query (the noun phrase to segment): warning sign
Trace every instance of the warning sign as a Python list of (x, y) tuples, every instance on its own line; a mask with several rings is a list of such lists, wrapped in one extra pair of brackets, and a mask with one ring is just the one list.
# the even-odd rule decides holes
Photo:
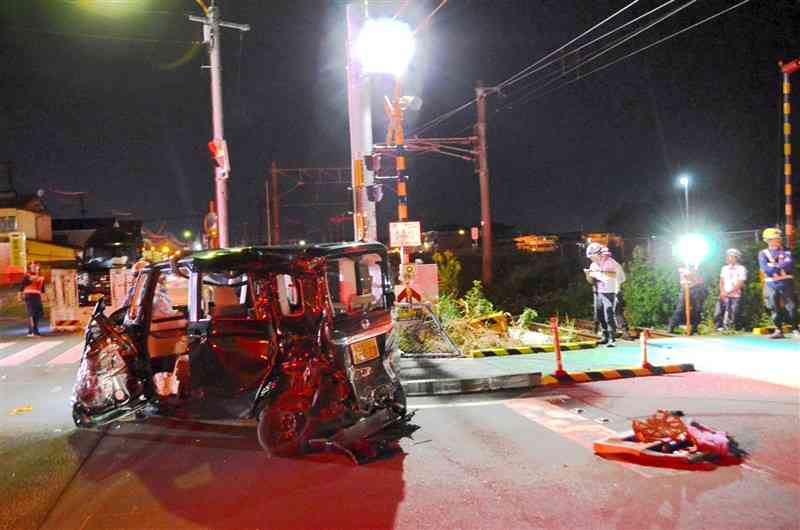
[(421, 246), (421, 227), (420, 222), (392, 222), (390, 225), (390, 247), (414, 247)]

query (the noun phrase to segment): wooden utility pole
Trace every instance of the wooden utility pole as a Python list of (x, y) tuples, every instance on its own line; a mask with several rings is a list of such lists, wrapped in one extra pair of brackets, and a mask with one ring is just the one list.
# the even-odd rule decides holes
[(491, 285), (492, 279), (492, 231), (490, 198), (489, 175), (486, 134), (486, 97), (489, 91), (482, 86), (482, 82), (479, 81), (476, 87), (476, 96), (478, 121), (476, 126), (477, 144), (477, 156), (480, 187), (481, 211), (482, 272), (482, 281), (485, 286)]
[(271, 232), (269, 240), (269, 244), (274, 245), (280, 244), (280, 221), (279, 182), (279, 173), (277, 163), (273, 161), (271, 167), (271, 172), (269, 202), (269, 212), (271, 219)]

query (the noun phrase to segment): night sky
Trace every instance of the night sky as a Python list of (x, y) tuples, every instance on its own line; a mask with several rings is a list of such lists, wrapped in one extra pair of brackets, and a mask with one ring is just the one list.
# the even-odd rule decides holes
[[(691, 205), (694, 218), (706, 227), (732, 230), (774, 225), (781, 213), (782, 144), (778, 61), (800, 57), (800, 6), (794, 0), (755, 0), (680, 36), (581, 80), (576, 77), (737, 3), (731, 0), (699, 0), (669, 19), (547, 87), (559, 89), (525, 102), (527, 80), (541, 84), (611, 41), (606, 39), (489, 99), (489, 153), (494, 219), (523, 231), (617, 230), (633, 236), (670, 231), (681, 220), (683, 196), (675, 180), (681, 171), (692, 174)], [(18, 191), (47, 190), (45, 200), (56, 217), (79, 216), (78, 204), (52, 191), (88, 191), (88, 214), (97, 217), (129, 212), (152, 229), (197, 229), (213, 193), (212, 172), (206, 145), (211, 136), (210, 103), (205, 49), (191, 42), (202, 40), (201, 26), (186, 19), (185, 13), (202, 14), (192, 0), (4, 0), (0, 6), (0, 44), (2, 105), (0, 159), (16, 162)], [(273, 159), (282, 167), (340, 167), (349, 165), (345, 75), (345, 2), (329, 0), (265, 1), (220, 1), (224, 19), (253, 26), (247, 35), (228, 29), (223, 36), (225, 127), (231, 154), (231, 242), (255, 241), (263, 232), (263, 180)], [(426, 102), (419, 113), (407, 113), (407, 132), (472, 98), (477, 79), (493, 87), (630, 2), (626, 0), (450, 0), (421, 35), (415, 60), (404, 86)], [(446, 224), (473, 225), (480, 219), (478, 182), (471, 163), (427, 154), (410, 161), (409, 214), (427, 229)], [(321, 239), (328, 219), (343, 209), (288, 207), (283, 220), (287, 237)], [(476, 114), (473, 106), (420, 136), (467, 136)], [(379, 98), (391, 89), (391, 79), (374, 80), (374, 140), (382, 141), (386, 125)], [(643, 0), (592, 34), (597, 36), (667, 1)], [(346, 189), (319, 193), (306, 189), (284, 196), (288, 204), (348, 197)], [(439, 0), (413, 0), (406, 14), (414, 26), (438, 4)], [(394, 194), (387, 192), (378, 212), (384, 226), (396, 215)], [(794, 106), (800, 109), (800, 76), (794, 82)], [(689, 1), (677, 0), (658, 13), (663, 14)], [(642, 27), (644, 21), (629, 26), (628, 33)]]

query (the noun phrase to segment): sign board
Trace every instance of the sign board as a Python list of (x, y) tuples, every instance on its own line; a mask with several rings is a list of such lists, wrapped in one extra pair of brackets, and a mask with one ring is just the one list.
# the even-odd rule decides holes
[(12, 267), (18, 267), (24, 270), (27, 266), (26, 243), (26, 236), (24, 232), (12, 232), (8, 234), (10, 245), (10, 261), (9, 265)]
[(394, 222), (390, 223), (390, 247), (416, 247), (421, 246), (421, 227), (420, 222)]
[(471, 227), (471, 239), (476, 242), (479, 238), (479, 228), (477, 227)]
[[(395, 287), (395, 293), (397, 297), (408, 287), (413, 290), (414, 294), (418, 294), (423, 302), (435, 303), (438, 299), (438, 269), (436, 264), (432, 264), (410, 263), (402, 266), (401, 274), (405, 280), (409, 281)], [(406, 270), (413, 268), (413, 272)]]

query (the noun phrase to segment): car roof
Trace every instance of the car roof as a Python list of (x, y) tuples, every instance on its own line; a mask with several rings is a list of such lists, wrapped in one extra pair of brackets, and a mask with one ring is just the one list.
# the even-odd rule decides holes
[[(303, 261), (371, 252), (385, 254), (387, 248), (379, 242), (340, 242), (304, 245), (249, 246), (198, 251), (179, 260), (177, 264), (200, 270), (211, 270), (249, 268), (246, 264), (255, 262), (259, 264), (258, 269), (265, 264), (273, 265), (277, 267), (290, 267), (298, 260)], [(154, 265), (155, 268), (168, 268), (173, 266), (171, 261), (163, 261)]]

